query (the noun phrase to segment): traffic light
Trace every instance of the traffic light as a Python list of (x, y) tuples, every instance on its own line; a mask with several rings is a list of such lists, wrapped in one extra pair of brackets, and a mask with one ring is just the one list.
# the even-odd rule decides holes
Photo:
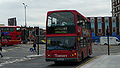
[(38, 36), (39, 36), (39, 27), (34, 27), (35, 29), (35, 35)]

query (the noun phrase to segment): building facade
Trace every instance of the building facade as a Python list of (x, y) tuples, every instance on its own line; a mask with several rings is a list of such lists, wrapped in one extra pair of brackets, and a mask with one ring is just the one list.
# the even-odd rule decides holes
[(120, 0), (111, 0), (112, 2), (112, 16), (115, 17), (120, 17)]
[(119, 36), (120, 35), (120, 31), (119, 27), (120, 29), (119, 24), (119, 18), (117, 17), (88, 17), (89, 21), (90, 19), (92, 31), (92, 36), (106, 36), (107, 34), (107, 26), (110, 34), (110, 36)]
[(17, 23), (16, 18), (9, 18), (8, 21), (8, 26), (17, 26)]

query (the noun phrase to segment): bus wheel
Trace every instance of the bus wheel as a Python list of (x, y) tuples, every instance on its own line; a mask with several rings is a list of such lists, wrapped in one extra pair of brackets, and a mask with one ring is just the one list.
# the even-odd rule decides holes
[(62, 64), (62, 62), (58, 61), (54, 61), (55, 64)]
[(89, 48), (88, 57), (90, 57), (91, 53), (90, 49)]
[(82, 51), (82, 53), (81, 56), (82, 54), (81, 59), (84, 60), (84, 55)]
[(89, 55), (91, 55), (91, 51), (89, 49)]

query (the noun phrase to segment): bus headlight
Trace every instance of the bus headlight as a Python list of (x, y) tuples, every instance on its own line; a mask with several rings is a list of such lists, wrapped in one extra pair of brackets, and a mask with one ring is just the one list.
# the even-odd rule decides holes
[(49, 56), (51, 55), (46, 55)]
[(77, 54), (78, 53), (73, 53), (72, 56), (76, 56)]

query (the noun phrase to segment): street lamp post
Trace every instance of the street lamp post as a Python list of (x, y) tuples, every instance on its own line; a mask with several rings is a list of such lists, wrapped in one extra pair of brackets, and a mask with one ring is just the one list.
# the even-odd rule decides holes
[(23, 3), (25, 11), (25, 28), (27, 26), (26, 19), (26, 11), (27, 5), (24, 3)]
[(27, 40), (26, 32), (27, 23), (26, 22), (26, 11), (27, 5), (24, 3), (22, 3), (24, 7), (25, 11), (25, 24), (24, 29), (25, 27), (24, 32), (24, 38), (23, 43), (25, 43), (26, 45), (27, 41), (26, 38)]

